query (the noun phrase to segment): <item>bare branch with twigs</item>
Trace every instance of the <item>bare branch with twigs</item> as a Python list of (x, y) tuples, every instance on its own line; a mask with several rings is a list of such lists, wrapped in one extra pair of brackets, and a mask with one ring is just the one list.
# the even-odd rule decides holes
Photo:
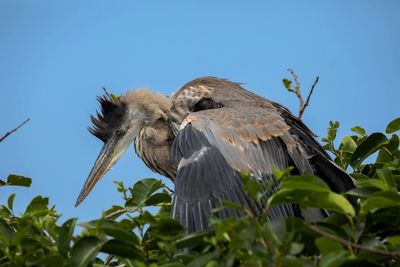
[(304, 101), (301, 91), (300, 83), (296, 74), (293, 69), (288, 69), (288, 70), (291, 74), (293, 76), (294, 82), (295, 84), (293, 89), (290, 85), (291, 82), (287, 80), (288, 81), (287, 85), (285, 82), (285, 87), (291, 92), (295, 93), (299, 100), (299, 112), (298, 117), (301, 118), (305, 110), (309, 104), (312, 93), (313, 94), (315, 87), (319, 80), (319, 76), (317, 76), (315, 81), (312, 86), (308, 95), (306, 99), (306, 101)]
[(29, 120), (30, 122), (30, 118), (27, 119), (19, 125), (13, 129), (9, 131), (4, 135), (1, 137), (0, 138), (0, 142), (1, 142), (10, 135), (15, 132), (20, 128), (25, 125)]

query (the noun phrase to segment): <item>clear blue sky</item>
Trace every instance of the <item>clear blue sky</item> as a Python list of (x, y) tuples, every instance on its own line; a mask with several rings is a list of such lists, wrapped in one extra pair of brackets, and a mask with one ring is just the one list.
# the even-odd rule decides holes
[(83, 220), (98, 217), (102, 211), (114, 204), (122, 203), (112, 181), (119, 180), (132, 185), (138, 178), (161, 177), (148, 170), (134, 154), (132, 147), (114, 168), (102, 180), (79, 208), (73, 208), (76, 198), (102, 145), (100, 141), (88, 133), (89, 117), (99, 107), (95, 97), (103, 92), (100, 87), (104, 86), (118, 95), (135, 87), (147, 87), (162, 93), (169, 94), (191, 79), (206, 75), (218, 76), (245, 83), (245, 87), (261, 95), (279, 102), (298, 112), (297, 99), (283, 90), (281, 79), (288, 76), (286, 68), (294, 68), (299, 75), (304, 91), (308, 90), (316, 75), (321, 76), (310, 106), (302, 118), (319, 135), (324, 137), (329, 120), (341, 121), (340, 136), (350, 133), (349, 129), (356, 124), (364, 126), (368, 132), (382, 130), (390, 120), (399, 115), (400, 39), (400, 1), (365, 0), (355, 1), (282, 1), (43, 1), (0, 0), (0, 87), (1, 92), (0, 119), (0, 135), (29, 117), (32, 121), (0, 144), (0, 178), (5, 179), (10, 172), (33, 177), (33, 184), (30, 189), (0, 188), (0, 200), (2, 204), (11, 192), (17, 192), (16, 205), (19, 210), (35, 195), (49, 196), (52, 202), (65, 217), (79, 217)]

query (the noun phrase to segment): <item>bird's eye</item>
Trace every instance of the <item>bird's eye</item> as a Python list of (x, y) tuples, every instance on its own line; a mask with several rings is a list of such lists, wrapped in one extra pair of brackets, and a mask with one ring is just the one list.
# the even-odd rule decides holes
[(165, 122), (166, 122), (165, 118), (161, 117), (160, 117), (154, 121), (152, 125), (152, 127), (157, 128), (161, 128), (165, 126)]
[(120, 126), (120, 128), (117, 128), (116, 131), (116, 135), (122, 135), (123, 134), (123, 130)]

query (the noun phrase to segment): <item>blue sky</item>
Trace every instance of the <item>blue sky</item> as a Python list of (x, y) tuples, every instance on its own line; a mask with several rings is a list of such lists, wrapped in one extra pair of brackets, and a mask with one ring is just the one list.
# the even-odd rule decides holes
[(89, 117), (99, 107), (95, 97), (102, 93), (102, 85), (117, 95), (136, 87), (147, 87), (167, 95), (194, 78), (207, 75), (217, 76), (245, 83), (246, 88), (285, 105), (297, 114), (298, 100), (283, 89), (281, 79), (289, 76), (286, 68), (294, 68), (299, 76), (305, 94), (318, 74), (321, 78), (303, 119), (320, 137), (324, 136), (330, 119), (341, 121), (340, 137), (350, 133), (350, 128), (356, 124), (364, 126), (368, 132), (382, 130), (388, 122), (398, 116), (400, 56), (400, 2), (395, 0), (325, 1), (131, 1), (28, 1), (0, 0), (0, 87), (2, 100), (0, 107), (0, 136), (29, 117), (31, 121), (0, 144), (0, 179), (13, 172), (34, 178), (32, 188), (0, 188), (0, 200), (3, 204), (10, 193), (16, 192), (17, 210), (21, 210), (34, 195), (47, 195), (65, 217), (78, 217), (84, 220), (98, 217), (103, 209), (122, 202), (112, 181), (120, 180), (131, 186), (139, 178), (160, 177), (147, 169), (130, 148), (123, 158), (102, 180), (79, 208), (73, 208), (76, 198), (102, 145), (100, 141), (88, 133)]

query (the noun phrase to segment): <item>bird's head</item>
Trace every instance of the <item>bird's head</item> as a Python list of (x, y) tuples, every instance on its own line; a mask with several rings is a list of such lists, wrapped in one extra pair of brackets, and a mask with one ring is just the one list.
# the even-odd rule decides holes
[(168, 120), (168, 116), (170, 109), (170, 103), (168, 98), (162, 95), (143, 89), (139, 89), (118, 97), (107, 95), (98, 98), (101, 108), (96, 116), (91, 116), (91, 120), (94, 125), (88, 129), (92, 134), (104, 142), (104, 144), (76, 202), (76, 207), (84, 200), (103, 175), (117, 162), (127, 149), (132, 142), (139, 136), (140, 132), (144, 127)]

